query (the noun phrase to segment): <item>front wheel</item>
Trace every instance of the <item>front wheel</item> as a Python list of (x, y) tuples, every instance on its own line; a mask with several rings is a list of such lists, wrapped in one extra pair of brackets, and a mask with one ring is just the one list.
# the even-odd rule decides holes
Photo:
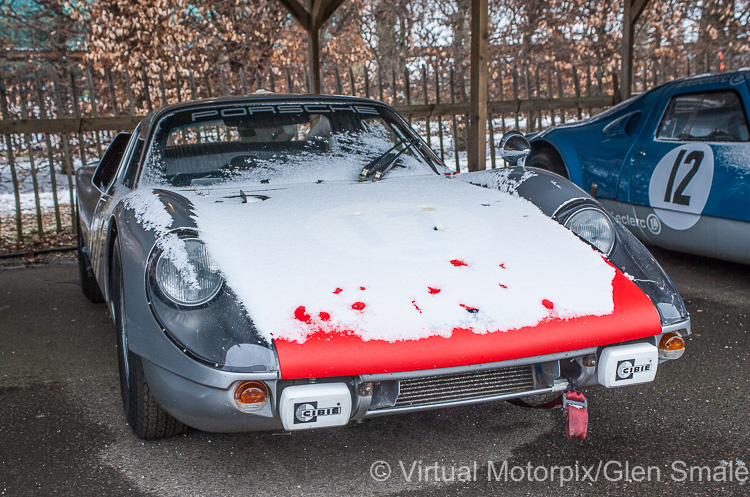
[(118, 364), (122, 402), (127, 421), (138, 438), (145, 439), (157, 439), (182, 434), (188, 430), (188, 426), (180, 422), (159, 406), (150, 389), (143, 370), (142, 360), (140, 356), (128, 350), (121, 262), (118, 242), (115, 240), (113, 257), (111, 293), (117, 337)]

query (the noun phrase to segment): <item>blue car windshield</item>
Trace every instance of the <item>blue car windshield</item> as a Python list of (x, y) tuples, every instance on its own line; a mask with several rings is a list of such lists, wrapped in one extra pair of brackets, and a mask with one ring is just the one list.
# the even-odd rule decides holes
[(363, 168), (376, 159), (394, 157), (388, 176), (434, 174), (443, 168), (433, 153), (415, 141), (416, 135), (401, 123), (396, 114), (384, 107), (364, 104), (330, 103), (268, 104), (241, 103), (225, 106), (216, 106), (179, 111), (165, 117), (158, 123), (140, 177), (141, 185), (186, 187), (227, 183), (274, 184), (342, 180), (357, 180)]

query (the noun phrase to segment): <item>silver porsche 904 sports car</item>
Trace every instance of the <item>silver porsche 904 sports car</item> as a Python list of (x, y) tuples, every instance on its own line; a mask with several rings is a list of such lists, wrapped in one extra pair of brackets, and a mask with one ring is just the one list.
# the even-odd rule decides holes
[(591, 386), (620, 387), (652, 381), (661, 363), (681, 356), (691, 326), (684, 304), (668, 277), (645, 248), (589, 195), (557, 175), (523, 166), (529, 143), (518, 133), (506, 135), (500, 145), (509, 168), (453, 175), (400, 116), (382, 103), (356, 98), (266, 94), (177, 104), (147, 116), (132, 133), (118, 134), (99, 163), (77, 171), (80, 280), (87, 298), (108, 303), (116, 327), (121, 391), (127, 421), (140, 438), (154, 438), (184, 432), (188, 426), (208, 431), (297, 430), (345, 425), (353, 420), (437, 408), (561, 393), (569, 436), (585, 437), (587, 414), (582, 388)]

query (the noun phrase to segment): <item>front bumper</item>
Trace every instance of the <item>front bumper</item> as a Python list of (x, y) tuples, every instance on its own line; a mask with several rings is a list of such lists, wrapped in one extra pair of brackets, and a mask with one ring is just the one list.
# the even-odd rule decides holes
[[(238, 432), (280, 430), (284, 429), (280, 414), (279, 400), (284, 389), (289, 386), (316, 383), (331, 383), (346, 384), (351, 394), (351, 421), (380, 416), (483, 403), (565, 391), (572, 381), (578, 387), (598, 386), (597, 364), (603, 350), (614, 345), (641, 343), (657, 346), (662, 334), (634, 341), (498, 362), (428, 370), (318, 378), (282, 379), (275, 373), (240, 373), (229, 375), (223, 387), (201, 383), (176, 374), (147, 360), (142, 361), (149, 386), (160, 405), (178, 419), (191, 427), (210, 432)], [(245, 413), (236, 408), (233, 398), (234, 385), (243, 380), (265, 381), (269, 391), (269, 402), (259, 412)], [(686, 321), (662, 329), (662, 333), (677, 332), (684, 336), (690, 333), (690, 322)]]

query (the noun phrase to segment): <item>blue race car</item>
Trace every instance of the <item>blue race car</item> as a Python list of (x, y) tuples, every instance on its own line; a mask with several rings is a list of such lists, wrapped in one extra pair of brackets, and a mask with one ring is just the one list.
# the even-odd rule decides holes
[(552, 171), (568, 178), (602, 202), (626, 226), (638, 237), (648, 243), (670, 249), (750, 264), (750, 137), (748, 121), (750, 110), (750, 70), (733, 73), (695, 76), (670, 82), (624, 102), (588, 120), (547, 129), (531, 138), (532, 152), (526, 165)]

